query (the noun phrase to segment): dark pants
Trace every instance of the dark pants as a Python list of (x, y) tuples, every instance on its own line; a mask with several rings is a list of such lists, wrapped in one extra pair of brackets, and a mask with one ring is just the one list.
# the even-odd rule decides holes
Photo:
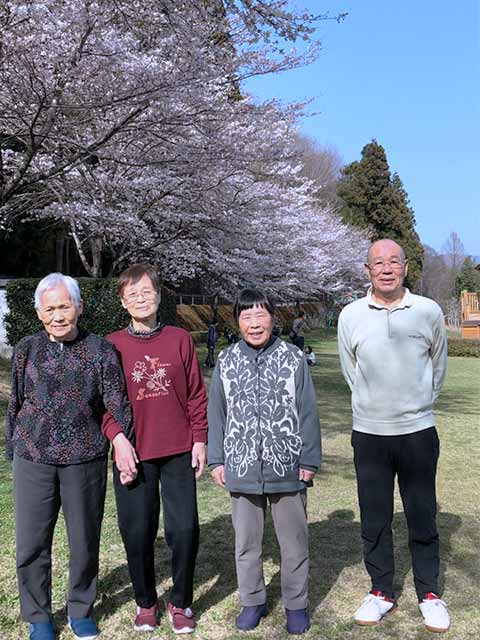
[(142, 462), (138, 466), (138, 477), (131, 485), (121, 485), (117, 468), (114, 463), (114, 482), (119, 526), (126, 551), (129, 569), (137, 605), (144, 608), (151, 607), (157, 601), (155, 570), (154, 560), (155, 556), (154, 546), (158, 531), (160, 510), (160, 490), (164, 513), (164, 526), (166, 542), (172, 551), (172, 571), (173, 585), (170, 600), (174, 606), (183, 608), (190, 607), (192, 603), (194, 570), (199, 541), (199, 526), (197, 509), (195, 472), (191, 465), (191, 452)]
[(297, 347), (303, 351), (304, 348), (305, 338), (304, 336), (296, 336), (294, 343)]
[(210, 344), (206, 346), (208, 350), (207, 357), (205, 362), (205, 366), (212, 368), (215, 366), (215, 358), (214, 353), (215, 349), (215, 345)]
[(392, 532), (394, 481), (396, 475), (407, 521), (415, 587), (419, 598), (429, 591), (437, 593), (439, 568), (439, 538), (436, 526), (436, 498), (435, 483), (437, 463), (439, 452), (439, 442), (436, 428), (432, 427), (412, 434), (393, 436), (379, 436), (353, 431), (352, 440), (357, 481), (365, 564), (372, 581), (372, 590), (379, 590), (393, 598), (394, 561)]
[(96, 596), (99, 544), (105, 497), (107, 464), (106, 457), (79, 464), (65, 465), (51, 465), (31, 462), (15, 455), (13, 467), (14, 504), (16, 527), (16, 556), (21, 612), (22, 619), (29, 622), (47, 621), (51, 616), (51, 552), (54, 529), (61, 505), (65, 520), (69, 546), (69, 587), (67, 605), (68, 615), (74, 618), (82, 618), (90, 615)]

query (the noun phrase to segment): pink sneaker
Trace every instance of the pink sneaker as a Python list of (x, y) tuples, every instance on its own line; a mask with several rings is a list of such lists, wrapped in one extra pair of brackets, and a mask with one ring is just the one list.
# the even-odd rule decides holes
[(154, 631), (157, 626), (158, 603), (155, 603), (152, 607), (144, 608), (137, 606), (135, 619), (134, 624), (134, 629), (137, 631)]
[(167, 606), (167, 610), (170, 623), (171, 623), (174, 634), (185, 634), (194, 632), (196, 625), (196, 623), (194, 619), (192, 610), (189, 608), (182, 609), (182, 608), (175, 607), (169, 602)]

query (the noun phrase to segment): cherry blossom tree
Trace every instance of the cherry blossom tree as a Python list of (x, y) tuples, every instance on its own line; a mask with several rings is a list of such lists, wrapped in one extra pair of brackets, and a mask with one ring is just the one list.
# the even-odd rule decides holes
[(105, 256), (113, 273), (137, 259), (152, 259), (159, 264), (164, 278), (172, 284), (192, 274), (217, 274), (218, 289), (226, 292), (241, 283), (259, 281), (275, 291), (292, 292), (338, 288), (358, 276), (358, 261), (351, 249), (364, 240), (342, 224), (330, 207), (315, 208), (312, 182), (303, 174), (293, 139), (302, 105), (259, 104), (242, 92), (242, 81), (247, 77), (295, 67), (308, 61), (315, 54), (315, 43), (300, 55), (291, 45), (299, 38), (308, 38), (316, 20), (330, 17), (290, 12), (284, 0), (100, 0), (49, 0), (30, 2), (6, 0), (0, 9), (0, 221), (5, 227), (26, 219), (57, 220), (67, 224), (85, 268), (92, 276), (102, 275)]

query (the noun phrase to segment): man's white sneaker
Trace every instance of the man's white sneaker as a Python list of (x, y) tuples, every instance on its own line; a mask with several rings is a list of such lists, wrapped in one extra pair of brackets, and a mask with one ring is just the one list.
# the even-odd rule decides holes
[(354, 622), (359, 625), (367, 626), (376, 624), (386, 615), (393, 612), (397, 607), (396, 602), (386, 596), (380, 591), (371, 591), (364, 599), (354, 616)]
[(423, 600), (418, 604), (423, 617), (426, 629), (430, 631), (440, 633), (448, 631), (450, 624), (450, 617), (447, 608), (446, 603), (435, 594), (430, 592), (424, 595)]

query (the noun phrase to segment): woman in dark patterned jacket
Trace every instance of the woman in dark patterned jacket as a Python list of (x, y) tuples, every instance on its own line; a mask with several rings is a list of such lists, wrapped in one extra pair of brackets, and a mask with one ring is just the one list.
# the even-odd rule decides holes
[[(98, 631), (91, 614), (96, 595), (99, 542), (105, 495), (108, 439), (116, 446), (131, 436), (131, 409), (126, 393), (122, 370), (114, 348), (104, 338), (78, 330), (77, 322), (83, 308), (77, 281), (68, 276), (54, 272), (41, 280), (35, 292), (35, 308), (45, 330), (21, 340), (15, 348), (12, 371), (12, 389), (6, 421), (6, 454), (13, 462), (14, 503), (16, 526), (16, 559), (22, 619), (30, 623), (30, 640), (55, 640), (51, 606), (51, 549), (54, 529), (61, 505), (65, 518), (70, 552), (67, 609), (69, 625), (77, 639), (97, 638)], [(105, 408), (115, 417), (116, 423), (102, 433), (101, 426)]]
[(288, 632), (294, 634), (304, 633), (309, 627), (307, 608), (308, 592), (308, 536), (306, 506), (306, 488), (310, 486), (321, 459), (320, 429), (314, 388), (306, 360), (300, 349), (272, 335), (274, 308), (270, 299), (258, 289), (243, 289), (234, 305), (234, 317), (238, 322), (242, 340), (221, 352), (218, 358), (209, 391), (208, 416), (208, 461), (215, 484), (227, 488), (232, 498), (232, 518), (235, 531), (235, 555), (240, 598), (243, 608), (236, 620), (237, 629), (244, 631), (255, 628), (266, 613), (266, 594), (261, 556), (265, 513), (268, 500), (281, 553), (282, 598), (285, 606)]

